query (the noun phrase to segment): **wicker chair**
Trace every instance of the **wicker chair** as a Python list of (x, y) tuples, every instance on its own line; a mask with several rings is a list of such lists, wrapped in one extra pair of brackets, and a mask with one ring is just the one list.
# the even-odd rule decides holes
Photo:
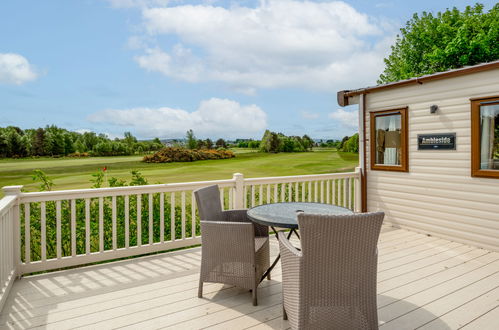
[(298, 221), (300, 232), (301, 252), (292, 246), (283, 232), (279, 232), (278, 236), (282, 260), (283, 293), (283, 313), (284, 319), (288, 318), (292, 329), (378, 329), (376, 292), (377, 264), (377, 244), (384, 216), (383, 212), (334, 216), (326, 215), (298, 214)]
[(218, 186), (215, 185), (200, 189), (194, 192), (197, 203), (201, 221), (202, 243), (202, 256), (198, 297), (202, 297), (204, 282), (212, 282), (228, 284), (251, 290), (253, 298), (253, 305), (257, 306), (257, 288), (261, 278), (270, 265), (270, 255), (268, 227), (252, 223), (247, 217), (247, 210), (236, 210), (222, 211)]

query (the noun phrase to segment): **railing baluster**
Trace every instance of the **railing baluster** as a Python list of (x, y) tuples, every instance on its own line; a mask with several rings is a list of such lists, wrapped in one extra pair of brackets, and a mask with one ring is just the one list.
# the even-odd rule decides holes
[(329, 204), (330, 204), (330, 180), (326, 180), (326, 203)]
[(225, 206), (224, 195), (225, 191), (224, 193), (224, 188), (222, 187), (223, 188), (219, 188), (220, 196), (220, 201), (222, 210), (225, 210)]
[(41, 203), (41, 258), (42, 262), (46, 262), (46, 202), (44, 201), (42, 202)]
[(262, 205), (263, 203), (263, 186), (261, 183), (259, 186), (259, 205)]
[[(181, 196), (181, 220), (182, 221), (181, 226), (182, 239), (185, 239), (186, 237), (186, 196), (185, 191), (182, 191)], [(223, 189), (222, 192), (224, 191)]]
[(295, 202), (298, 202), (299, 200), (299, 184), (297, 181), (295, 184)]
[(266, 194), (267, 196), (267, 204), (270, 203), (271, 203), (270, 185), (271, 184), (267, 184)]
[(346, 189), (347, 184), (346, 179), (343, 179), (342, 185), (343, 191), (342, 206), (345, 207), (346, 207), (347, 204), (346, 203), (347, 194)]
[(251, 207), (254, 207), (255, 205), (255, 185), (251, 185)]
[(292, 202), (292, 183), (288, 183), (287, 186), (288, 184), (288, 200), (286, 201), (291, 202)]
[(99, 197), (98, 201), (99, 205), (99, 252), (103, 253), (104, 249), (104, 222), (104, 210), (103, 212), (104, 206), (104, 202), (103, 197)]
[(308, 202), (311, 202), (312, 200), (312, 183), (310, 180), (308, 183)]
[(30, 203), (24, 203), (25, 217), (25, 229), (24, 227), (25, 233), (25, 262), (26, 264), (30, 263), (31, 257), (31, 251), (30, 242), (31, 244), (30, 231)]
[(152, 193), (149, 193), (148, 198), (148, 207), (149, 225), (149, 244), (152, 245), (153, 243), (153, 201), (153, 197)]
[(74, 199), (70, 200), (70, 204), (71, 216), (70, 215), (71, 223), (71, 254), (74, 258), (76, 255), (76, 201), (77, 200)]
[(314, 202), (318, 202), (318, 194), (319, 196), (318, 192), (319, 194), (318, 187), (318, 181), (314, 181)]
[(274, 184), (274, 201), (272, 202), (277, 203), (278, 201), (278, 184), (276, 184), (278, 183)]
[(171, 241), (175, 241), (175, 192), (171, 192), (171, 222), (170, 227)]
[(286, 185), (285, 183), (281, 183), (281, 202), (284, 202), (285, 200)]
[(90, 199), (86, 197), (85, 202), (85, 246), (86, 246), (85, 250), (87, 255), (91, 254), (90, 237)]
[(320, 187), (320, 199), (321, 203), (324, 203), (324, 182), (325, 181), (321, 180)]
[(117, 249), (117, 213), (116, 196), (112, 196), (112, 249), (115, 250)]
[(124, 205), (125, 225), (125, 248), (129, 249), (130, 239), (130, 234), (129, 227), (130, 229), (129, 212), (129, 195), (125, 195)]
[[(192, 237), (195, 238), (196, 236), (196, 204), (194, 192), (192, 192), (191, 199), (191, 227)], [(233, 190), (234, 189), (230, 188), (229, 199), (229, 204), (231, 209), (233, 209), (232, 198)]]
[(349, 177), (349, 199), (350, 203), (349, 204), (349, 208), (353, 210), (354, 201), (354, 197), (355, 195), (353, 194), (354, 190), (354, 179), (350, 179)]
[(165, 226), (164, 225), (165, 218), (164, 211), (164, 193), (162, 192), (160, 192), (160, 234), (160, 242), (163, 243), (164, 243)]
[[(229, 197), (228, 195), (229, 201), (229, 209), (234, 209), (233, 200), (234, 188), (230, 187), (229, 190)], [(194, 205), (195, 203), (194, 194), (192, 200), (191, 205)], [(194, 235), (193, 236), (194, 238)]]
[(334, 179), (332, 180), (331, 181), (331, 193), (332, 191), (331, 201), (333, 205), (339, 205), (336, 202), (336, 180)]
[(302, 182), (302, 185), (301, 190), (302, 188), (301, 195), (301, 202), (305, 202), (305, 186), (306, 188), (305, 182)]
[(8, 236), (6, 228), (6, 223), (8, 218), (10, 214), (10, 210), (0, 217), (0, 292), (2, 292), (4, 287), (4, 283), (6, 282), (8, 269), (7, 264), (7, 260), (8, 251), (6, 251), (7, 246), (8, 242), (7, 243)]
[(4, 228), (5, 217), (6, 218), (10, 212), (10, 211), (3, 214), (5, 215), (0, 215), (0, 292), (2, 292), (3, 287), (6, 280), (4, 277), (5, 270), (4, 269), (4, 265), (6, 265), (6, 261), (3, 259), (6, 259), (5, 247), (6, 243), (6, 239), (3, 237), (6, 236), (6, 232)]
[(246, 184), (243, 188), (243, 207), (246, 208), (248, 207), (247, 195), (248, 191), (247, 193), (247, 187)]
[(137, 198), (137, 245), (138, 247), (142, 246), (142, 220), (142, 194), (137, 194), (136, 198)]
[(56, 256), (58, 260), (62, 257), (61, 238), (61, 201), (59, 200), (57, 201), (56, 202)]

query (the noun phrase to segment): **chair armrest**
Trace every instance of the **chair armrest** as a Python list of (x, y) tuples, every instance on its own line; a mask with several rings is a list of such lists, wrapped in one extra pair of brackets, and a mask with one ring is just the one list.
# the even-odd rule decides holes
[(215, 254), (241, 256), (241, 254), (247, 255), (248, 260), (253, 260), (250, 258), (254, 258), (255, 245), (253, 224), (250, 222), (236, 222), (214, 221), (201, 221), (201, 230), (202, 248), (203, 252), (208, 251)]
[(300, 308), (302, 302), (300, 298), (303, 291), (302, 284), (302, 252), (293, 247), (283, 232), (278, 232), (279, 245), (280, 249), (282, 273), (282, 281), (283, 291), (282, 289), (284, 307), (287, 313), (298, 315)]
[(278, 236), (280, 251), (283, 258), (284, 260), (284, 254), (285, 254), (291, 259), (298, 259), (302, 257), (302, 252), (297, 250), (290, 242), (287, 238), (284, 232), (278, 232), (277, 234)]
[[(240, 209), (236, 210), (230, 210), (224, 211), (222, 212), (224, 221), (235, 222), (251, 222), (247, 215), (247, 210), (245, 209)], [(261, 225), (256, 223), (252, 223), (254, 224), (255, 232), (255, 236), (264, 237), (268, 237), (269, 233), (268, 226)]]
[(245, 209), (240, 209), (236, 210), (230, 210), (222, 211), (223, 219), (223, 221), (230, 222), (247, 222), (251, 223), (251, 221), (247, 216), (247, 210)]

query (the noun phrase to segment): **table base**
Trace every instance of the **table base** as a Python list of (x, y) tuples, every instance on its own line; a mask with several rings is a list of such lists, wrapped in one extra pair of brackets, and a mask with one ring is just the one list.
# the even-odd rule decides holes
[[(262, 276), (260, 280), (261, 283), (270, 273), (276, 265), (277, 263), (280, 259), (280, 252), (272, 264)], [(298, 233), (295, 229), (291, 229), (287, 237), (288, 241), (289, 239), (293, 233), (300, 239), (300, 237)], [(275, 233), (275, 236), (277, 240), (279, 240), (277, 231), (274, 227), (270, 226)]]

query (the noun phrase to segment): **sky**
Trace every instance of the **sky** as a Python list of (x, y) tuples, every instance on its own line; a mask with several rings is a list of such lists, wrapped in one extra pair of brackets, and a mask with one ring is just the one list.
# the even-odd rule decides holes
[[(384, 67), (383, 58), (387, 56), (399, 30), (414, 13), (425, 11), (438, 12), (454, 6), (462, 9), (475, 2), (442, 0), (396, 1), (357, 0), (347, 1), (250, 0), (231, 1), (203, 0), (193, 1), (171, 0), (48, 0), (44, 1), (2, 0), (0, 4), (0, 128), (11, 125), (23, 128), (35, 128), (54, 125), (78, 132), (93, 131), (107, 134), (110, 138), (121, 137), (126, 130), (141, 139), (183, 137), (188, 129), (193, 129), (198, 138), (260, 138), (266, 128), (289, 135), (309, 135), (314, 138), (334, 139), (353, 134), (357, 128), (357, 106), (342, 108), (336, 102), (336, 91), (374, 85)], [(481, 1), (488, 11), (496, 1)]]

